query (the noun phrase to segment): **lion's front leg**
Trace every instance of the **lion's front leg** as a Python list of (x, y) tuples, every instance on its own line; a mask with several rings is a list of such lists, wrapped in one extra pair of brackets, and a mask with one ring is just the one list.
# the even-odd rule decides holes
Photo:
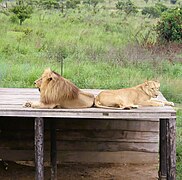
[(23, 107), (29, 107), (36, 108), (40, 108), (41, 104), (40, 106), (40, 102), (36, 101), (38, 102), (27, 101), (27, 102), (23, 104)]
[(139, 104), (142, 106), (156, 106), (157, 107), (166, 105), (162, 102), (157, 101), (153, 100), (147, 100), (149, 101), (144, 101), (141, 103)]
[(41, 102), (37, 102), (39, 101), (35, 102), (28, 101), (22, 106), (25, 107), (30, 107), (38, 109), (52, 109), (56, 107), (56, 105), (54, 104), (45, 104)]
[(165, 105), (170, 106), (174, 106), (174, 103), (172, 102), (164, 101), (156, 100), (152, 100), (154, 101), (162, 103)]

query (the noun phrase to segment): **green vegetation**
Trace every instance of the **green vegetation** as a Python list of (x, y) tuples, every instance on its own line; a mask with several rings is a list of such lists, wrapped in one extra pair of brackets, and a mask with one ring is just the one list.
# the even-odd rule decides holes
[(178, 8), (180, 7), (177, 8), (168, 10), (167, 12), (163, 13), (162, 18), (162, 19), (159, 23), (158, 21), (157, 28), (158, 34), (161, 41), (166, 41), (168, 42), (173, 41), (182, 42), (182, 8)]
[(154, 6), (144, 7), (142, 11), (142, 14), (145, 15), (149, 15), (149, 17), (156, 18), (160, 17), (162, 13), (168, 9), (167, 6), (163, 5), (165, 4), (160, 3), (156, 3)]
[(17, 1), (16, 5), (13, 5), (12, 9), (11, 7), (9, 11), (13, 13), (13, 16), (10, 18), (14, 21), (16, 20), (14, 19), (19, 19), (19, 22), (21, 26), (23, 22), (28, 18), (30, 18), (33, 11), (32, 6), (28, 5), (27, 1), (19, 0), (17, 0)]
[[(61, 62), (64, 62), (64, 67), (63, 76), (69, 79), (81, 88), (105, 88), (113, 89), (133, 86), (143, 82), (147, 79), (158, 79), (161, 83), (161, 91), (169, 101), (174, 101), (177, 105), (178, 114), (177, 123), (177, 161), (178, 179), (182, 178), (182, 143), (182, 109), (180, 105), (182, 102), (182, 66), (181, 62), (182, 58), (182, 47), (180, 43), (170, 41), (166, 44), (162, 45), (157, 43), (157, 33), (154, 28), (160, 19), (150, 19), (141, 13), (141, 9), (134, 15), (129, 13), (126, 20), (126, 14), (115, 8), (117, 2), (105, 5), (102, 1), (92, 1), (97, 2), (96, 9), (91, 8), (87, 3), (77, 4), (73, 8), (69, 8), (63, 11), (61, 9), (62, 5), (57, 6), (58, 4), (52, 8), (43, 10), (40, 5), (33, 9), (31, 17), (26, 19), (20, 27), (18, 21), (13, 21), (8, 14), (4, 10), (0, 10), (0, 22), (1, 26), (0, 31), (0, 87), (34, 87), (33, 83), (42, 73), (46, 67), (50, 67), (57, 72), (61, 73)], [(136, 2), (131, 1), (135, 7), (142, 3), (142, 8), (146, 6), (145, 0)], [(150, 6), (152, 1), (149, 0), (147, 4)], [(114, 9), (105, 8), (111, 5)], [(56, 1), (48, 1), (51, 3)], [(162, 18), (161, 24), (164, 22)]]

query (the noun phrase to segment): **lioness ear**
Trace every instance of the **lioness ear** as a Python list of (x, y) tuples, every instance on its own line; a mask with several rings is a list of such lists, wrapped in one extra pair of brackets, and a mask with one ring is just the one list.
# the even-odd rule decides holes
[(147, 79), (144, 83), (147, 87), (149, 84)]

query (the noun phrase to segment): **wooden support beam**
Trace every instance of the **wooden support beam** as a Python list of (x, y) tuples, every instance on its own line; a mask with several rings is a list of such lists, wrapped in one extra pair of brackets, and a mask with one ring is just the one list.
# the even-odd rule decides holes
[(166, 148), (167, 144), (167, 139), (166, 134), (167, 136), (166, 129), (166, 122), (167, 124), (166, 120), (160, 120), (160, 129), (159, 134), (160, 136), (159, 141), (160, 139), (159, 150), (160, 154), (159, 175), (159, 179), (162, 180), (166, 180), (167, 178), (167, 152), (166, 150), (167, 146)]
[(57, 151), (56, 136), (56, 123), (54, 119), (50, 119), (50, 129), (51, 149), (50, 155), (51, 163), (51, 180), (57, 180)]
[(162, 180), (176, 180), (176, 118), (172, 118), (168, 119), (160, 119), (160, 162), (159, 175), (159, 179)]
[(35, 131), (35, 167), (36, 169), (35, 180), (44, 180), (44, 122), (43, 118), (41, 118), (37, 117), (36, 119), (35, 117), (35, 127), (34, 125)]
[(170, 180), (176, 180), (176, 119), (174, 118), (170, 118), (172, 119), (167, 119), (167, 129), (166, 127), (167, 135), (167, 179)]

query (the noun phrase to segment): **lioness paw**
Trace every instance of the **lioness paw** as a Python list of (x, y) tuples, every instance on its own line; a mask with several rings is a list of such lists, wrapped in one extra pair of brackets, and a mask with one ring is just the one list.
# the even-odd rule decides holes
[(33, 104), (29, 101), (28, 101), (22, 105), (24, 106), (22, 107), (31, 107), (32, 105)]
[(157, 103), (156, 106), (163, 107), (165, 106), (165, 103), (161, 102), (159, 103)]
[(171, 106), (175, 106), (173, 102), (169, 102), (170, 107)]

